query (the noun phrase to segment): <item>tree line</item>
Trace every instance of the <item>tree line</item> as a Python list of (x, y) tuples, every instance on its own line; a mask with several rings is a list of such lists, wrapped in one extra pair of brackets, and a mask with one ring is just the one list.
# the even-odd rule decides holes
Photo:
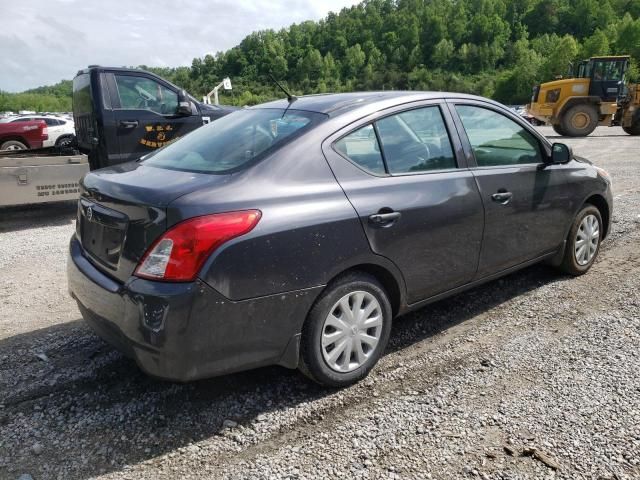
[(36, 88), (20, 93), (11, 93), (0, 91), (0, 112), (6, 111), (17, 112), (21, 110), (30, 110), (40, 112), (70, 112), (72, 107), (71, 95), (72, 89), (72, 82), (69, 80), (64, 80), (54, 85)]
[[(568, 73), (569, 64), (594, 55), (629, 54), (635, 59), (629, 76), (637, 80), (640, 55), (640, 0), (366, 0), (357, 5), (329, 15), (318, 22), (308, 21), (279, 30), (265, 30), (251, 33), (236, 46), (226, 51), (194, 59), (190, 67), (164, 68), (148, 68), (199, 97), (210, 90), (226, 75), (232, 78), (234, 89), (221, 95), (221, 102), (238, 105), (256, 104), (283, 95), (269, 78), (270, 73), (296, 94), (395, 89), (456, 91), (487, 96), (508, 104), (528, 102), (533, 85)], [(14, 96), (35, 95), (59, 100), (68, 99), (70, 88), (66, 81), (53, 87), (45, 87)], [(4, 102), (12, 99), (12, 94), (0, 94), (0, 111), (6, 108)], [(58, 94), (58, 87), (67, 91), (66, 96)]]

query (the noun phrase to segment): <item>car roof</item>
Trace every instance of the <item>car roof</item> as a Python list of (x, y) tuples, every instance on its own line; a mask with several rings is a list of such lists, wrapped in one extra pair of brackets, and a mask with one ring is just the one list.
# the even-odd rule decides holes
[(446, 92), (410, 91), (376, 91), (372, 92), (361, 92), (307, 95), (298, 97), (291, 104), (286, 98), (261, 104), (250, 108), (275, 108), (284, 109), (288, 107), (294, 110), (308, 111), (325, 114), (334, 117), (352, 111), (360, 109), (373, 110), (387, 108), (400, 104), (424, 100), (455, 98), (478, 100), (498, 105), (498, 103), (482, 97), (466, 94)]
[(71, 119), (61, 116), (50, 114), (24, 114), (20, 115), (17, 115), (6, 118), (12, 121), (24, 118), (48, 119), (62, 120), (68, 122), (74, 122)]

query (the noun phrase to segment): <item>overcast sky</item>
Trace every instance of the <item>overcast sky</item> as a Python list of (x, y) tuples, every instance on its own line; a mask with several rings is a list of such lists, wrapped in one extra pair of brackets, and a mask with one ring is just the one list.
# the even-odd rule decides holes
[(351, 0), (126, 0), (0, 0), (3, 21), (0, 31), (0, 90), (16, 92), (72, 78), (78, 70), (92, 64), (115, 66), (145, 65), (152, 66), (171, 66), (190, 65), (193, 58), (234, 47), (251, 31), (268, 28), (276, 29), (306, 20), (323, 18), (327, 13), (358, 2)]

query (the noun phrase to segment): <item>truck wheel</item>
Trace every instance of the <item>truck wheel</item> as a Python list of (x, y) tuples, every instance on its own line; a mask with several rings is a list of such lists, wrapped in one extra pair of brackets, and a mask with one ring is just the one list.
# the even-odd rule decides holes
[(0, 150), (26, 150), (27, 146), (23, 143), (19, 141), (15, 140), (10, 140), (5, 142), (0, 145)]
[(640, 121), (637, 121), (637, 122), (630, 126), (622, 127), (624, 131), (628, 134), (633, 136), (637, 136), (640, 135)]
[(560, 125), (552, 125), (553, 130), (559, 135), (562, 136), (567, 136), (565, 132), (562, 129)]
[(567, 136), (576, 137), (582, 137), (591, 134), (597, 126), (598, 122), (598, 114), (596, 109), (593, 105), (585, 104), (578, 104), (568, 109), (562, 116), (560, 126)]

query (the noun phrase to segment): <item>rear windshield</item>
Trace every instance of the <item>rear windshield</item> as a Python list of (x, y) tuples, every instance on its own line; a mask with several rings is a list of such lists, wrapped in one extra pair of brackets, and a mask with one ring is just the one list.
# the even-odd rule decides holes
[(302, 111), (278, 109), (247, 109), (234, 112), (198, 129), (181, 139), (146, 157), (143, 161), (145, 165), (177, 170), (205, 173), (227, 173), (241, 168), (275, 151), (288, 141), (327, 118), (324, 114)]
[(78, 116), (80, 115), (92, 113), (92, 104), (90, 82), (89, 74), (80, 74), (73, 79), (73, 106), (74, 114)]

